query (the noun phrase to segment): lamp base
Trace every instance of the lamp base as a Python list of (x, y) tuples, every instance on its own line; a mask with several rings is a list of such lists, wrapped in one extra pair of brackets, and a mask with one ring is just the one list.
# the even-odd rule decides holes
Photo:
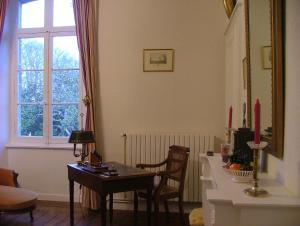
[(248, 196), (255, 197), (264, 197), (268, 196), (268, 192), (265, 190), (258, 187), (250, 187), (252, 188), (248, 188), (244, 190), (244, 193), (248, 195)]

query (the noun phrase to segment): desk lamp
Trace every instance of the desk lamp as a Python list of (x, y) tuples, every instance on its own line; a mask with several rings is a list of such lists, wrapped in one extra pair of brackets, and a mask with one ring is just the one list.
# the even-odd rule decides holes
[[(76, 157), (82, 156), (81, 157), (81, 163), (84, 163), (85, 158), (88, 156), (87, 144), (90, 143), (95, 143), (95, 141), (93, 131), (78, 130), (76, 131), (72, 131), (72, 132), (69, 138), (69, 143), (73, 143), (74, 145), (73, 155)], [(82, 148), (80, 152), (78, 153), (76, 153), (76, 144), (82, 144)]]

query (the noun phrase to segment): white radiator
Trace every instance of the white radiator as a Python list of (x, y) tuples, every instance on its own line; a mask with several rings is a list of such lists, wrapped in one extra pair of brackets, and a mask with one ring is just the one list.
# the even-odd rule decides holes
[[(201, 174), (201, 167), (199, 159), (199, 153), (204, 153), (208, 150), (213, 150), (214, 144), (214, 136), (210, 135), (190, 134), (174, 134), (170, 133), (148, 134), (128, 134), (124, 133), (122, 136), (124, 140), (124, 164), (127, 165), (134, 166), (138, 163), (158, 163), (164, 160), (168, 154), (169, 146), (174, 144), (189, 147), (190, 151), (189, 160), (187, 168), (184, 192), (184, 201), (191, 202), (202, 202), (201, 187), (201, 182), (200, 178)], [(156, 178), (156, 184), (159, 178)]]

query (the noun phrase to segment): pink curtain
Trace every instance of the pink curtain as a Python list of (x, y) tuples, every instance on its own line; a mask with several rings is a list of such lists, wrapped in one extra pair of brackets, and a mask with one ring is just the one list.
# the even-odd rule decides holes
[(5, 18), (6, 10), (7, 8), (8, 0), (0, 0), (0, 42), (1, 40), (3, 31)]
[[(87, 108), (86, 119), (86, 124), (85, 129), (94, 131), (96, 136), (97, 133), (95, 123), (96, 105), (95, 107), (96, 92), (95, 88), (98, 74), (98, 26), (98, 0), (73, 0), (73, 4), (77, 38), (80, 56), (81, 70), (83, 78), (86, 94), (85, 98), (83, 100)], [(83, 206), (92, 209), (99, 209), (99, 199), (98, 195), (94, 192), (86, 188), (83, 188), (82, 193), (82, 200)], [(89, 144), (89, 152), (93, 151), (94, 146)]]

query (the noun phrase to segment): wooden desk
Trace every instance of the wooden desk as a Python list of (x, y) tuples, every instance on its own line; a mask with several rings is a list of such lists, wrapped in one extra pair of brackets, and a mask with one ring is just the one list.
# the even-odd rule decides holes
[[(73, 226), (74, 224), (74, 182), (76, 182), (99, 193), (100, 197), (101, 219), (101, 226), (106, 226), (106, 197), (109, 193), (111, 199), (113, 193), (115, 193), (128, 191), (132, 191), (140, 189), (146, 189), (148, 194), (147, 203), (147, 210), (148, 226), (152, 225), (151, 224), (151, 210), (152, 192), (154, 181), (155, 173), (139, 169), (114, 162), (106, 164), (112, 164), (117, 171), (119, 175), (115, 176), (106, 177), (99, 174), (89, 172), (84, 170), (76, 164), (67, 164), (68, 170), (69, 187), (70, 197), (70, 225)], [(135, 220), (137, 216), (135, 211)]]

